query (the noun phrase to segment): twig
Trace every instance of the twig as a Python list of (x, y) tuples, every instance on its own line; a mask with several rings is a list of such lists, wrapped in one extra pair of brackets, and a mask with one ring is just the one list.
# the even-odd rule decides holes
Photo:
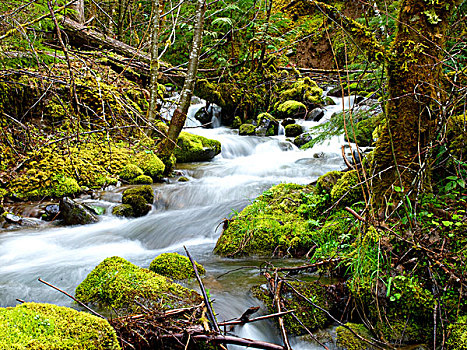
[(325, 260), (321, 261), (311, 264), (303, 265), (295, 267), (284, 267), (275, 269), (279, 272), (284, 271), (297, 271), (304, 270), (312, 268), (315, 268), (323, 265), (341, 262), (344, 259), (340, 258), (335, 258), (333, 259)]
[(351, 214), (357, 219), (363, 222), (366, 222), (366, 220), (352, 209), (349, 207), (345, 207), (344, 209)]
[(72, 299), (79, 304), (85, 308), (93, 314), (101, 318), (106, 319), (106, 317), (105, 317), (93, 310), (83, 303), (68, 293), (53, 285), (45, 281), (40, 278), (38, 278), (38, 281), (58, 291)]
[(296, 310), (288, 310), (290, 311), (285, 311), (278, 313), (270, 314), (262, 316), (257, 317), (255, 318), (242, 320), (241, 318), (236, 320), (229, 321), (217, 323), (220, 326), (241, 325), (246, 323), (250, 323), (262, 320), (278, 317), (289, 314), (295, 311)]
[(220, 333), (220, 329), (218, 325), (214, 314), (211, 305), (210, 301), (198, 272), (196, 265), (194, 261), (186, 247), (185, 245), (184, 248), (189, 259), (192, 264), (195, 275), (201, 289), (202, 294), (205, 301), (206, 306), (210, 320), (215, 331), (219, 333)]

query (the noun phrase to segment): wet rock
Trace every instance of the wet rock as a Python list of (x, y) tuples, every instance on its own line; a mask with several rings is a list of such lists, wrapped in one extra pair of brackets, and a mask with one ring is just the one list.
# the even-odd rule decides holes
[(283, 120), (282, 120), (281, 124), (284, 128), (289, 125), (294, 124), (296, 123), (295, 119), (291, 118), (287, 118)]
[(206, 138), (206, 137), (195, 135), (185, 132), (181, 132), (177, 142), (178, 147), (175, 148), (174, 153), (178, 163), (209, 161), (221, 152), (221, 145), (219, 141)]
[(324, 109), (318, 107), (309, 112), (306, 118), (306, 120), (314, 121), (317, 122), (323, 118), (325, 112)]
[(300, 135), (296, 136), (293, 142), (297, 147), (300, 147), (311, 141), (313, 138), (311, 133), (304, 133)]
[(202, 107), (195, 113), (194, 118), (200, 122), (203, 126), (204, 127), (208, 128), (212, 128), (211, 122), (212, 118), (212, 111), (210, 110), (210, 106), (206, 106)]
[(152, 204), (154, 201), (154, 195), (152, 187), (148, 185), (143, 185), (145, 186), (140, 186), (131, 188), (124, 191), (122, 197), (122, 204), (115, 206), (112, 210), (112, 214), (117, 216), (130, 217), (140, 217), (146, 215), (152, 208)]
[(252, 124), (242, 124), (239, 129), (239, 135), (244, 136), (256, 135), (255, 134), (256, 127)]
[(69, 225), (79, 225), (95, 223), (98, 221), (97, 217), (88, 209), (84, 206), (74, 201), (67, 197), (65, 197), (60, 200), (59, 208), (62, 215), (63, 220), (64, 224)]
[(119, 350), (120, 348), (115, 331), (106, 320), (84, 312), (79, 312), (71, 308), (49, 304), (31, 303), (25, 303), (14, 307), (0, 308), (0, 348), (5, 349), (69, 349), (94, 350)]
[(50, 221), (61, 218), (60, 213), (60, 209), (58, 204), (48, 204), (44, 209), (44, 213), (42, 217), (42, 219), (46, 221)]
[(278, 118), (282, 119), (287, 118), (301, 118), (305, 117), (306, 113), (306, 106), (302, 103), (297, 101), (291, 100), (289, 100), (279, 105), (277, 108), (276, 114)]
[(336, 103), (331, 97), (327, 96), (328, 97), (325, 97), (324, 101), (326, 106), (332, 105), (336, 105)]
[(122, 204), (115, 206), (112, 210), (112, 214), (116, 216), (123, 217), (133, 217), (134, 215), (132, 206), (128, 204)]
[(255, 134), (258, 136), (270, 136), (277, 135), (278, 133), (278, 129), (279, 123), (273, 116), (268, 113), (262, 113), (258, 116), (257, 121), (257, 127), (255, 130)]
[(295, 137), (303, 133), (303, 131), (302, 126), (301, 126), (297, 124), (290, 124), (285, 127), (285, 135), (288, 137)]
[(6, 213), (4, 216), (6, 222), (10, 224), (21, 225), (22, 216), (15, 215), (11, 213)]

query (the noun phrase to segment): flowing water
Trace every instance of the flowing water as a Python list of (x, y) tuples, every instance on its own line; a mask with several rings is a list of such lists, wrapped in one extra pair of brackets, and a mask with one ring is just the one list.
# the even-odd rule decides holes
[[(120, 219), (105, 214), (98, 224), (74, 227), (42, 226), (38, 228), (16, 230), (0, 233), (0, 306), (17, 305), (16, 298), (28, 301), (46, 302), (75, 307), (70, 299), (37, 281), (39, 277), (71, 293), (93, 268), (105, 258), (118, 255), (142, 267), (148, 267), (152, 259), (162, 252), (183, 252), (183, 246), (187, 247), (195, 259), (206, 267), (207, 274), (203, 281), (215, 300), (214, 305), (219, 320), (229, 319), (240, 316), (247, 308), (261, 304), (248, 294), (251, 285), (265, 283), (257, 271), (263, 261), (256, 259), (225, 259), (211, 254), (220, 233), (219, 224), (235, 210), (240, 210), (263, 191), (275, 184), (286, 182), (307, 184), (328, 171), (345, 167), (339, 150), (343, 139), (335, 138), (329, 142), (306, 151), (299, 150), (282, 136), (270, 137), (250, 137), (238, 136), (236, 131), (221, 127), (212, 129), (195, 128), (188, 131), (219, 140), (222, 144), (222, 153), (210, 162), (187, 164), (178, 168), (191, 180), (187, 182), (178, 182), (171, 178), (168, 183), (153, 185), (156, 199), (153, 210), (145, 217), (134, 219)], [(268, 321), (262, 321), (235, 329), (237, 334), (249, 338), (281, 343), (280, 337)], [(96, 204), (110, 208), (120, 199), (123, 187), (113, 191), (102, 192), (98, 200), (92, 200)], [(328, 107), (325, 118), (342, 109), (341, 101), (337, 99), (338, 105)], [(294, 349), (315, 349), (313, 345), (296, 340)], [(312, 123), (304, 122), (307, 127)]]

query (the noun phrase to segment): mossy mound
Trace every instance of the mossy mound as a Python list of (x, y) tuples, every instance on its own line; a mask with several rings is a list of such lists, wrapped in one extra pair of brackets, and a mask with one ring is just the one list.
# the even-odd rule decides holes
[(359, 179), (358, 175), (357, 170), (353, 170), (343, 174), (341, 178), (338, 179), (336, 183), (333, 187), (331, 191), (331, 200), (334, 202), (340, 200), (340, 206), (350, 205), (363, 200), (363, 196), (362, 187), (358, 185), (361, 181)]
[(145, 175), (140, 175), (130, 181), (131, 184), (147, 184), (149, 185), (153, 183), (153, 179), (149, 176)]
[(118, 216), (127, 216), (140, 217), (146, 215), (152, 208), (152, 204), (154, 200), (154, 195), (151, 186), (147, 185), (143, 185), (125, 190), (122, 196), (122, 202), (124, 206), (118, 206), (113, 209), (113, 213)]
[(287, 89), (280, 92), (280, 101), (285, 102), (283, 101), (293, 100), (301, 102), (309, 106), (323, 103), (322, 97), (323, 91), (314, 81), (307, 77), (301, 78), (296, 81)]
[(278, 105), (276, 113), (277, 117), (281, 119), (290, 118), (301, 118), (305, 117), (306, 113), (306, 107), (303, 103), (293, 100), (288, 100)]
[(124, 180), (129, 181), (139, 176), (144, 174), (144, 172), (141, 168), (134, 164), (130, 163), (123, 167), (122, 171), (119, 173), (119, 177)]
[(49, 304), (25, 303), (14, 307), (0, 308), (0, 349), (7, 349), (61, 350), (65, 349), (84, 350), (116, 350), (120, 348), (115, 331), (106, 320), (83, 312), (79, 312), (73, 309)]
[(446, 350), (467, 350), (467, 316), (461, 316), (454, 325), (453, 323), (447, 327), (449, 336), (446, 345)]
[(150, 151), (142, 151), (137, 154), (132, 160), (137, 166), (143, 170), (144, 175), (150, 176), (154, 181), (160, 180), (163, 176), (165, 169), (165, 165), (155, 154)]
[(318, 191), (323, 192), (330, 194), (332, 189), (337, 182), (343, 175), (345, 173), (338, 171), (331, 171), (323, 175), (318, 178), (316, 186)]
[[(191, 263), (188, 257), (181, 255), (177, 253), (163, 253), (154, 259), (149, 266), (149, 270), (164, 276), (178, 280), (196, 277)], [(198, 272), (201, 276), (205, 274), (205, 270), (203, 266), (195, 262)]]
[(262, 255), (282, 254), (286, 251), (292, 251), (299, 255), (310, 248), (311, 243), (305, 218), (298, 212), (298, 208), (304, 203), (303, 193), (311, 193), (314, 188), (293, 184), (279, 184), (266, 191), (240, 213), (234, 216), (218, 240), (214, 252), (223, 256)]
[(140, 186), (134, 187), (127, 189), (123, 192), (122, 201), (124, 201), (125, 197), (135, 195), (142, 196), (147, 203), (151, 203), (151, 205), (154, 201), (154, 193), (152, 187), (148, 185), (143, 185), (145, 186)]
[(71, 196), (81, 191), (81, 187), (100, 188), (117, 182), (116, 176), (129, 161), (131, 154), (131, 150), (127, 149), (124, 144), (119, 143), (107, 147), (94, 143), (78, 143), (66, 148), (61, 148), (52, 146), (38, 151), (29, 152), (29, 157), (22, 167), (22, 171), (6, 184), (6, 195), (18, 198), (22, 200), (39, 199), (46, 197), (59, 198), (65, 196)]
[(376, 122), (375, 118), (370, 118), (359, 121), (356, 125), (354, 132), (355, 134), (355, 138), (352, 132), (349, 132), (349, 136), (351, 141), (359, 145), (364, 147), (372, 145), (373, 141), (373, 134), (375, 130), (376, 126)]
[(90, 272), (83, 282), (76, 288), (75, 295), (78, 300), (90, 304), (97, 304), (101, 306), (124, 314), (141, 310), (141, 305), (162, 311), (175, 308), (188, 307), (201, 303), (201, 297), (194, 291), (181, 286), (173, 282), (169, 279), (163, 276), (157, 274), (147, 269), (141, 268), (120, 257), (110, 257), (101, 262), (94, 270)]
[[(314, 330), (323, 328), (330, 324), (331, 320), (324, 311), (318, 309), (301, 297), (296, 294), (293, 290), (294, 289), (307, 298), (328, 312), (333, 309), (337, 301), (328, 292), (328, 288), (320, 283), (315, 281), (309, 282), (302, 282), (294, 281), (289, 282), (293, 289), (286, 285), (283, 285), (281, 291), (282, 299), (287, 310), (295, 310), (295, 314), (300, 321), (310, 330)], [(255, 297), (263, 301), (266, 305), (271, 313), (278, 312), (273, 303), (273, 296), (266, 290), (260, 287), (254, 287), (252, 290)], [(307, 333), (296, 320), (290, 315), (284, 316), (285, 327), (287, 331), (295, 335), (300, 335)]]
[(192, 134), (185, 132), (181, 132), (177, 142), (178, 147), (175, 148), (174, 153), (178, 163), (209, 161), (221, 152), (221, 145), (219, 141), (206, 138), (202, 136)]
[(122, 204), (115, 206), (112, 210), (112, 214), (116, 216), (125, 217), (133, 217), (134, 215), (133, 209), (131, 205), (129, 204)]
[(298, 124), (290, 124), (285, 127), (285, 135), (288, 137), (295, 137), (303, 133), (303, 131), (302, 127)]
[(256, 126), (252, 124), (246, 123), (244, 124), (242, 124), (239, 129), (239, 135), (246, 136), (250, 136), (255, 135)]
[[(337, 345), (347, 350), (371, 350), (376, 349), (366, 342), (360, 339), (346, 327), (340, 326), (336, 328), (337, 337), (336, 341)], [(346, 326), (352, 329), (356, 333), (366, 339), (370, 340), (372, 336), (368, 330), (363, 324), (347, 323)]]

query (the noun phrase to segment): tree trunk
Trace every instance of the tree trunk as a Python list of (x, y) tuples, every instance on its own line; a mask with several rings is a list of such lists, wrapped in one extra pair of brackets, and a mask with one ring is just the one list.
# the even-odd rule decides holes
[(149, 86), (150, 96), (148, 116), (148, 121), (153, 122), (158, 115), (157, 108), (158, 86), (157, 79), (159, 69), (158, 54), (158, 40), (160, 21), (160, 7), (159, 0), (153, 0), (153, 12), (151, 30), (151, 45), (150, 52), (151, 56), (150, 67), (150, 82)]
[(72, 6), (72, 7), (75, 11), (75, 12), (74, 16), (77, 22), (81, 24), (85, 22), (85, 14), (84, 12), (85, 8), (84, 4), (84, 0), (77, 0)]
[[(454, 0), (431, 2), (423, 0), (403, 0), (399, 14), (397, 34), (392, 44), (392, 50), (387, 60), (388, 86), (389, 96), (386, 111), (386, 122), (381, 129), (374, 154), (374, 172), (379, 175), (372, 182), (373, 202), (377, 208), (383, 209), (401, 194), (409, 194), (413, 199), (418, 191), (431, 191), (431, 175), (429, 161), (430, 147), (444, 98), (441, 82), (443, 49), (448, 21), (458, 1)], [(394, 193), (394, 186), (401, 188)]]
[(199, 58), (201, 50), (203, 34), (204, 17), (206, 6), (205, 0), (197, 0), (195, 20), (195, 26), (193, 38), (193, 42), (188, 65), (187, 73), (180, 97), (179, 104), (172, 117), (167, 135), (167, 137), (158, 145), (158, 155), (163, 160), (168, 160), (171, 156), (179, 135), (184, 125), (187, 116), (186, 115), (191, 102), (198, 68)]

